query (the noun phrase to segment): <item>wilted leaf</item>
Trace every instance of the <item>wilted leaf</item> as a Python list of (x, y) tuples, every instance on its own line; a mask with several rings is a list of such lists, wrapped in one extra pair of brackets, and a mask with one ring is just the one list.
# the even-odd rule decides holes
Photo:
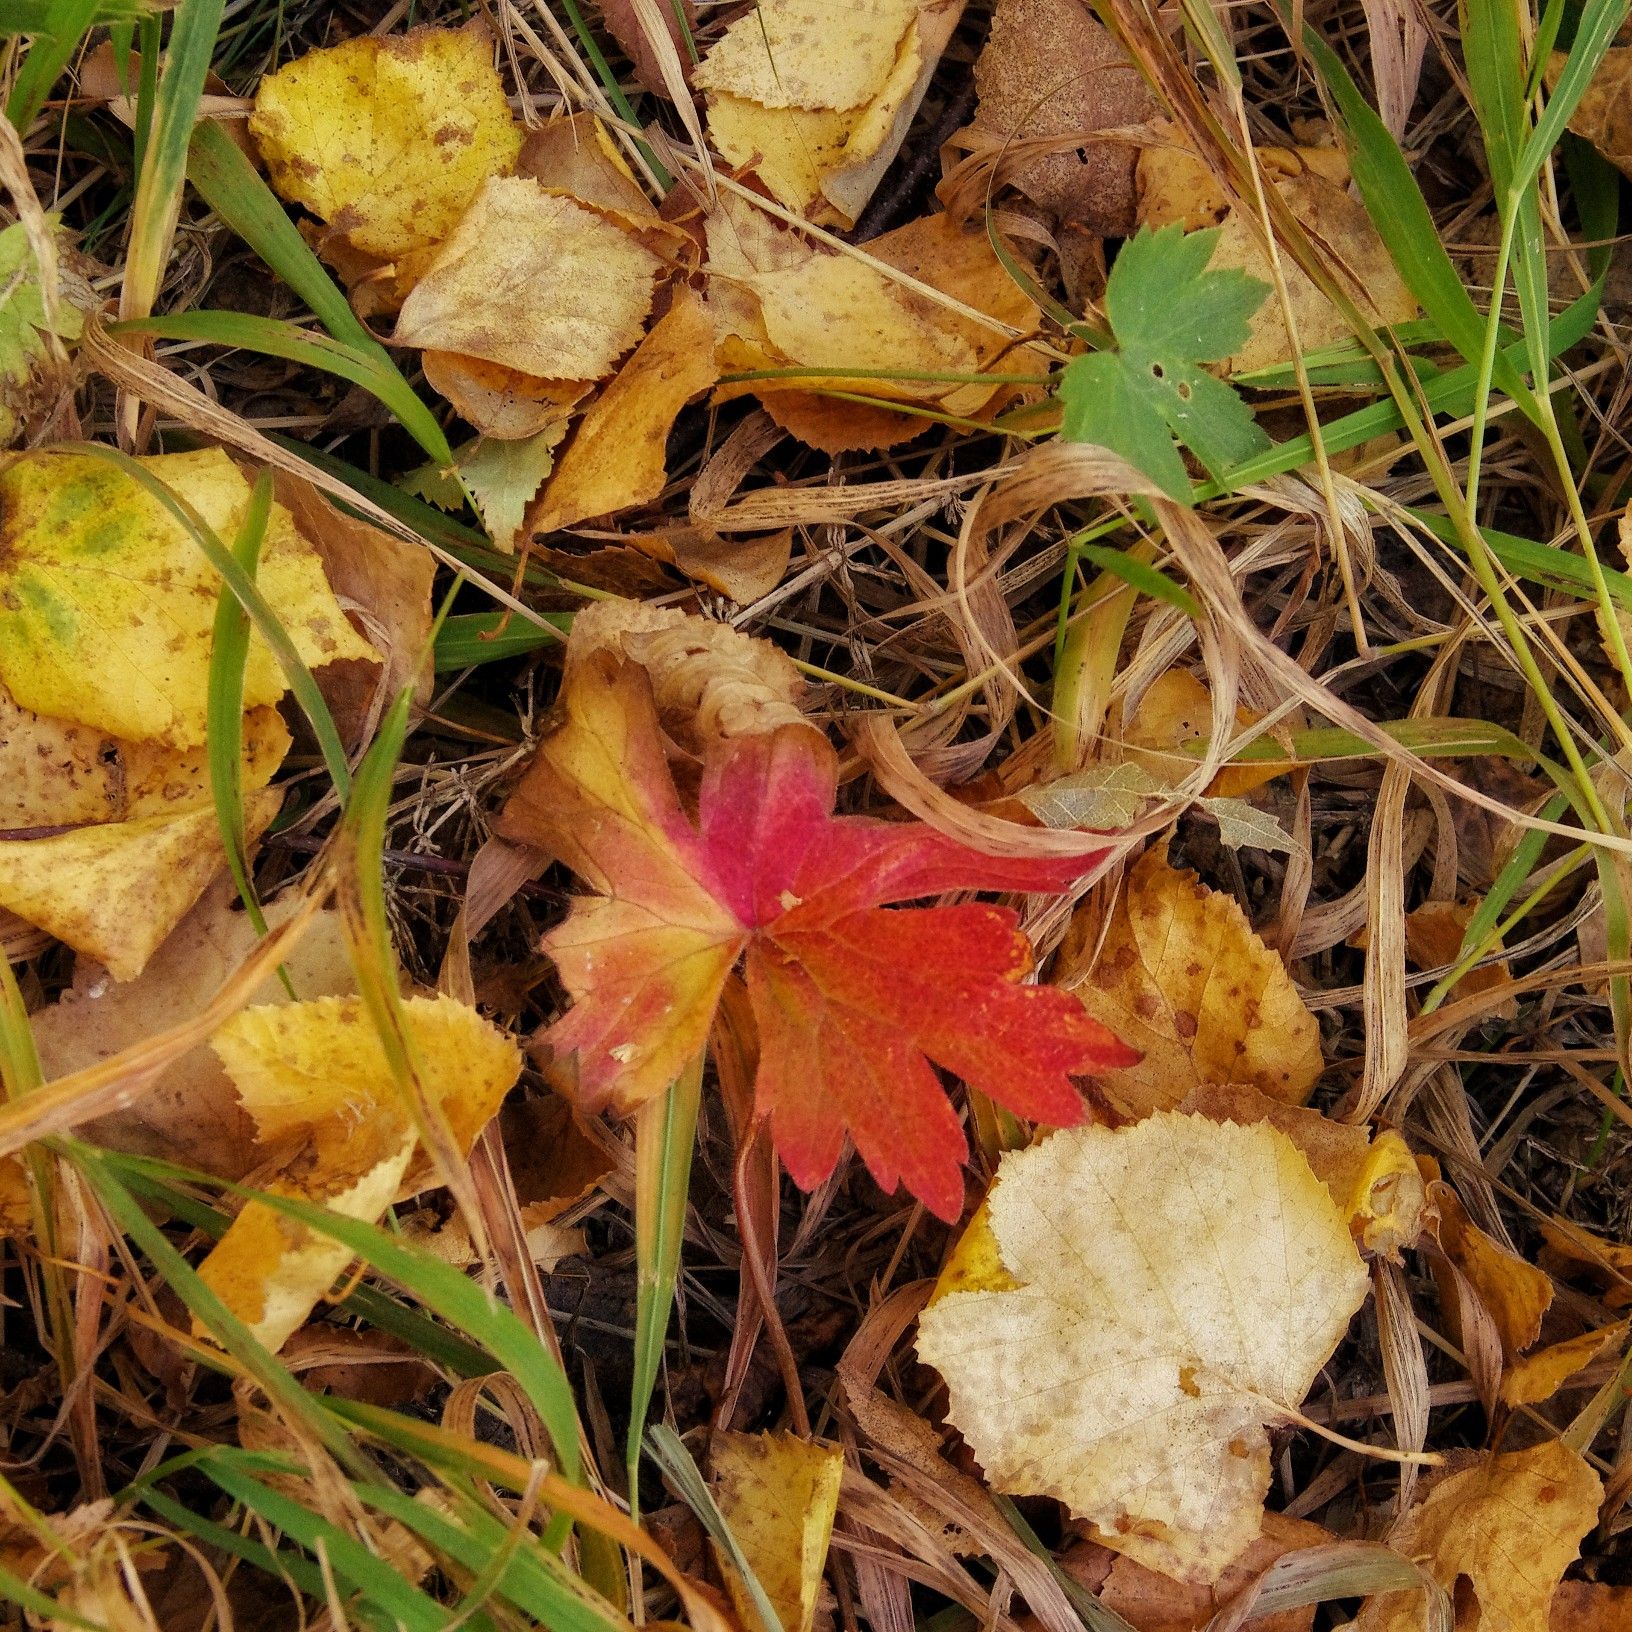
[[(0, 473), (0, 679), (17, 702), (30, 711), (91, 726), (128, 740), (156, 739), (182, 747), (203, 743), (212, 630), (221, 583), (190, 533), (137, 481), (107, 461), (86, 454), (56, 453), (22, 457)], [(377, 661), (377, 653), (353, 631), (335, 601), (317, 557), (281, 506), (273, 506), (256, 582), (304, 661), (313, 668), (347, 657)], [(186, 501), (225, 542), (233, 539), (250, 501), (250, 485), (220, 449), (144, 459), (145, 467)], [(257, 633), (251, 641), (243, 688), (247, 707), (277, 703), (287, 684), (271, 649)]]
[(687, 285), (678, 285), (670, 311), (650, 330), (630, 359), (584, 414), (527, 523), (532, 532), (545, 533), (650, 501), (662, 492), (667, 476), (665, 455), (669, 434), (682, 407), (717, 379), (711, 320), (702, 299)]
[[(816, 1444), (791, 1433), (746, 1434), (726, 1431), (714, 1433), (709, 1454), (714, 1494), (722, 1514), (777, 1615), (784, 1632), (811, 1632), (836, 1511), (845, 1457), (839, 1449)], [(743, 1626), (756, 1627), (760, 1618), (745, 1583), (717, 1549), (721, 1570)]]
[(485, 25), (477, 21), (458, 31), (426, 26), (393, 37), (366, 34), (329, 48), (311, 51), (261, 81), (249, 126), (279, 193), (328, 223), (332, 236), (355, 253), (386, 263), (448, 237), (488, 177), (509, 171), (522, 142), (492, 60), (492, 39)]
[[(1419, 970), (1434, 970), (1459, 961), (1464, 937), (1479, 903), (1471, 900), (1461, 902), (1427, 901), (1408, 914), (1405, 923), (1407, 956)], [(1511, 981), (1511, 971), (1503, 961), (1470, 971), (1457, 982), (1450, 995), (1461, 998), (1501, 989)], [(1518, 1013), (1517, 997), (1509, 993), (1489, 1006), (1491, 1018), (1515, 1019)]]
[(1269, 446), (1269, 439), (1236, 391), (1198, 365), (1223, 358), (1246, 342), (1252, 318), (1263, 302), (1269, 285), (1217, 262), (1218, 230), (1185, 234), (1174, 226), (1153, 232), (1144, 230), (1124, 243), (1111, 270), (1104, 303), (1116, 346), (1072, 359), (1061, 378), (1062, 436), (1069, 441), (1095, 443), (1120, 455), (1178, 501), (1189, 502), (1190, 481), (1172, 438), (1176, 437), (1216, 476)]
[(684, 814), (664, 759), (650, 682), (643, 671), (600, 650), (572, 668), (564, 688), (565, 723), (545, 740), (495, 828), (504, 836), (550, 849), (596, 889), (544, 943), (575, 1006), (541, 1036), (559, 1077), (586, 1104), (631, 1108), (664, 1089), (703, 1044), (725, 977), (741, 954), (762, 1044), (755, 1102), (792, 1177), (807, 1190), (834, 1170), (847, 1133), (883, 1188), (902, 1183), (943, 1218), (961, 1210), (964, 1136), (929, 1061), (933, 1060), (1027, 1117), (1063, 1123), (1082, 1114), (1068, 1075), (1132, 1057), (1070, 999), (1051, 988), (1021, 985), (1032, 959), (1012, 913), (983, 905), (888, 911), (890, 904), (958, 888), (1061, 889), (1085, 863), (1007, 861), (970, 851), (926, 827), (833, 816), (837, 768), (827, 743), (807, 724), (716, 741), (706, 750), (697, 823)]
[(486, 437), (518, 441), (542, 436), (559, 441), (577, 405), (594, 390), (594, 381), (536, 379), (502, 365), (452, 352), (428, 350), (421, 357), (427, 383), (450, 401), (458, 413)]
[(1546, 1632), (1622, 1632), (1632, 1621), (1632, 1587), (1603, 1585), (1581, 1581), (1565, 1580), (1558, 1585), (1551, 1599)]
[(1054, 1497), (1094, 1525), (1100, 1540), (1146, 1566), (1183, 1580), (1211, 1582), (1260, 1535), (1270, 1451), (1262, 1424), (1292, 1415), (1365, 1297), (1368, 1280), (1342, 1217), (1300, 1151), (1279, 1131), (1162, 1112), (1118, 1131), (1092, 1126), (1056, 1134), (1031, 1149), (1005, 1154), (988, 1202), (992, 1234), (1014, 1290), (959, 1291), (936, 1300), (920, 1318), (918, 1353), (948, 1381), (951, 1417), (997, 1489)]
[[(1257, 156), (1270, 184), (1314, 240), (1332, 254), (1345, 272), (1338, 275), (1350, 298), (1377, 327), (1410, 321), (1419, 309), (1362, 202), (1350, 194), (1341, 155), (1330, 149), (1260, 149)], [(1210, 266), (1221, 272), (1231, 268), (1269, 282), (1269, 260), (1254, 213), (1230, 207), (1201, 159), (1185, 147), (1166, 142), (1144, 148), (1139, 157), (1140, 226), (1144, 227), (1217, 225), (1218, 240)], [(1352, 332), (1340, 311), (1284, 252), (1280, 262), (1300, 348), (1305, 354), (1352, 339)], [(1224, 357), (1224, 372), (1241, 375), (1291, 360), (1294, 347), (1279, 298), (1269, 298), (1250, 317), (1250, 335), (1212, 357)]]
[[(414, 1152), (417, 1138), (381, 1041), (360, 999), (333, 997), (245, 1010), (215, 1033), (211, 1044), (234, 1083), (264, 1145), (301, 1137), (301, 1152), (270, 1188), (275, 1193), (303, 1197), (350, 1217), (374, 1221), (394, 1199)], [(353, 1255), (342, 1245), (251, 1200), (199, 1268), (202, 1279), (274, 1351), (298, 1328)], [(520, 1055), (511, 1041), (470, 1009), (446, 997), (405, 999), (404, 1012), (428, 1097), (440, 1107), (460, 1148), (467, 1149), (520, 1073)]]
[(1506, 1368), (1501, 1381), (1500, 1398), (1509, 1406), (1536, 1404), (1551, 1398), (1567, 1381), (1624, 1341), (1627, 1335), (1628, 1322), (1622, 1321), (1602, 1329), (1584, 1332), (1573, 1338), (1548, 1346)]
[(1611, 1308), (1624, 1308), (1632, 1301), (1632, 1245), (1598, 1236), (1560, 1217), (1541, 1220), (1539, 1226), (1553, 1262), (1559, 1267), (1560, 1273), (1577, 1268), (1585, 1269), (1603, 1288), (1604, 1302)]
[[(64, 343), (79, 339), (85, 313), (99, 303), (83, 277), (63, 262), (67, 244), (60, 244), (53, 309), (49, 314), (40, 265), (24, 222), (14, 222), (0, 230), (0, 448), (11, 445), (37, 410), (48, 404), (52, 393), (54, 364), (65, 356)], [(54, 237), (59, 232), (53, 216), (47, 224)]]
[[(1005, 139), (1015, 150), (1012, 172), (1006, 162), (1003, 171), (1019, 190), (1056, 219), (1092, 233), (1118, 237), (1130, 234), (1134, 226), (1136, 149), (1128, 142), (1084, 140), (1090, 131), (1143, 124), (1154, 116), (1158, 107), (1143, 78), (1108, 32), (1078, 0), (997, 0), (989, 39), (976, 63), (977, 126)], [(1072, 138), (1060, 151), (1024, 155), (1026, 143), (1047, 138)]]
[[(659, 56), (643, 23), (641, 9), (635, 0), (598, 0), (599, 9), (608, 32), (629, 59), (637, 82), (653, 94), (668, 97), (671, 93), (661, 68)], [(696, 24), (695, 0), (653, 0), (650, 10), (667, 32), (682, 67), (689, 66), (688, 43)]]
[(852, 226), (899, 148), (962, 9), (961, 0), (879, 0), (837, 11), (806, 0), (772, 0), (739, 17), (704, 59), (693, 79), (708, 92), (707, 124), (711, 144), (730, 164), (753, 164), (760, 180), (779, 203), (824, 222)]
[(1090, 1013), (1144, 1054), (1138, 1065), (1098, 1071), (1100, 1086), (1119, 1108), (1132, 1117), (1175, 1105), (1202, 1083), (1245, 1083), (1282, 1102), (1302, 1104), (1323, 1068), (1318, 1026), (1293, 985), (1281, 960), (1261, 942), (1232, 898), (1204, 888), (1193, 875), (1170, 868), (1161, 849), (1151, 849), (1133, 865), (1102, 944), (1078, 947), (1069, 942), (1058, 963), (1057, 980), (1079, 997)]
[[(31, 1015), (31, 1026), (46, 1077), (58, 1077), (97, 1064), (166, 1028), (192, 1019), (256, 948), (259, 938), (230, 881), (222, 878), (181, 920), (133, 981), (115, 984), (101, 966), (85, 958), (76, 963), (74, 984), (60, 999)], [(88, 1136), (113, 1148), (178, 1161), (232, 1181), (244, 1177), (258, 1159), (254, 1129), (213, 1049), (201, 1043), (146, 1084), (134, 1105), (89, 1124)], [(355, 984), (339, 911), (326, 909), (319, 912), (282, 965), (297, 993), (307, 998), (348, 993)], [(270, 975), (248, 997), (249, 1004), (274, 1004), (289, 1001), (277, 975)], [(290, 903), (279, 901), (265, 908), (269, 926), (276, 928), (290, 916)]]
[(1053, 781), (1020, 790), (1016, 797), (1049, 828), (1112, 831), (1130, 825), (1151, 798), (1160, 797), (1165, 789), (1141, 765), (1126, 762), (1112, 765), (1095, 765)]
[[(998, 321), (997, 329), (951, 311), (855, 257), (812, 246), (744, 202), (729, 200), (709, 222), (710, 305), (726, 371), (809, 369), (812, 376), (726, 382), (717, 397), (757, 394), (770, 415), (798, 438), (827, 452), (886, 447), (921, 434), (933, 420), (891, 410), (892, 402), (958, 415), (977, 413), (1003, 387), (948, 378), (992, 368), (1010, 342), (1006, 329), (1029, 330), (1037, 311), (994, 253), (984, 232), (960, 228), (944, 215), (929, 216), (869, 242), (868, 254)], [(870, 397), (877, 407), (821, 395), (823, 390)]]
[(537, 380), (600, 380), (639, 341), (661, 262), (631, 235), (596, 211), (546, 190), (529, 177), (491, 177), (404, 301), (394, 337), (396, 342), (483, 360)]
[(1232, 850), (1247, 847), (1273, 852), (1298, 853), (1304, 848), (1285, 828), (1276, 817), (1239, 798), (1204, 796), (1196, 801), (1198, 807), (1213, 817), (1219, 828), (1221, 841)]
[[(1169, 786), (1184, 780), (1193, 770), (1212, 733), (1210, 688), (1189, 670), (1174, 667), (1164, 672), (1144, 693), (1123, 732), (1126, 757)], [(1228, 765), (1219, 771), (1205, 791), (1209, 797), (1236, 799), (1294, 768), (1291, 761), (1269, 764)], [(1241, 705), (1235, 711), (1236, 726), (1245, 728), (1255, 724), (1260, 716)]]
[[(0, 905), (106, 966), (115, 980), (131, 980), (141, 973), (149, 958), (227, 862), (215, 811), (209, 806), (184, 812), (79, 828), (49, 837), (0, 841)], [(266, 788), (245, 799), (246, 824), (251, 842), (266, 827), (282, 802), (280, 793)]]
[[(1513, 1358), (1535, 1343), (1543, 1320), (1555, 1293), (1549, 1276), (1523, 1258), (1510, 1251), (1473, 1223), (1455, 1192), (1445, 1183), (1437, 1182), (1430, 1187), (1430, 1200), (1438, 1216), (1437, 1237), (1447, 1256), (1465, 1276), (1493, 1320), (1507, 1357)], [(1462, 1341), (1455, 1299), (1446, 1298), (1444, 1313), (1454, 1341)]]
[[(1539, 1632), (1548, 1625), (1549, 1604), (1566, 1567), (1577, 1557), (1579, 1541), (1595, 1523), (1604, 1488), (1590, 1466), (1561, 1443), (1553, 1439), (1526, 1450), (1485, 1457), (1477, 1466), (1441, 1479), (1419, 1504), (1397, 1521), (1386, 1540), (1399, 1553), (1416, 1561), (1449, 1592), (1465, 1579), (1476, 1600), (1479, 1632)], [(1428, 1622), (1422, 1593), (1393, 1593), (1368, 1599), (1356, 1620), (1356, 1632), (1426, 1632)]]
[[(1292, 1552), (1333, 1542), (1333, 1534), (1317, 1525), (1271, 1511), (1264, 1513), (1262, 1532), (1212, 1586), (1174, 1580), (1090, 1541), (1077, 1544), (1061, 1560), (1063, 1569), (1096, 1589), (1099, 1601), (1122, 1616), (1140, 1632), (1201, 1632), (1227, 1602), (1278, 1559)], [(1309, 1632), (1318, 1609), (1314, 1603), (1251, 1620), (1252, 1632)]]
[[(1586, 90), (1568, 122), (1568, 129), (1588, 142), (1625, 174), (1632, 175), (1632, 115), (1629, 111), (1628, 90), (1632, 82), (1632, 46), (1622, 45), (1605, 50)], [(1550, 56), (1545, 75), (1549, 90), (1555, 85), (1568, 59), (1566, 52), (1554, 51)]]

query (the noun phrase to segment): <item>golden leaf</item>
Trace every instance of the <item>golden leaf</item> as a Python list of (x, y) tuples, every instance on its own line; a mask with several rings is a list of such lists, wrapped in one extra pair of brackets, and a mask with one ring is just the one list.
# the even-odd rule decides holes
[(1173, 1106), (1202, 1083), (1245, 1083), (1284, 1103), (1302, 1104), (1322, 1070), (1319, 1029), (1279, 959), (1260, 940), (1233, 899), (1205, 888), (1193, 875), (1170, 868), (1161, 849), (1151, 849), (1133, 866), (1096, 958), (1094, 946), (1067, 945), (1056, 979), (1080, 997), (1088, 1011), (1146, 1057), (1136, 1066), (1102, 1072), (1096, 1079), (1107, 1096), (1128, 1116)]

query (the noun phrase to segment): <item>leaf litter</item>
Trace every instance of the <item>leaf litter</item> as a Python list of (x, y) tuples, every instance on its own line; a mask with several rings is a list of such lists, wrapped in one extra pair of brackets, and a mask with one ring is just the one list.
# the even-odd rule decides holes
[[(1623, 168), (1615, 18), (1593, 6), (1545, 61), (1478, 6), (1430, 64), (1405, 17), (1185, 16), (1034, 0), (617, 4), (357, 34), (327, 7), (292, 15), (277, 50), (187, 39), (197, 8), (88, 37), (80, 101), (57, 11), (10, 56), (0, 255), (0, 927), (13, 974), (0, 1005), (9, 1451), (0, 1590), (35, 1625), (287, 1624), (776, 1627), (1490, 1628), (1612, 1626), (1625, 1607), (1626, 1152), (1621, 629), (1632, 591), (1591, 559), (1594, 526), (1620, 516), (1614, 182), (1584, 144), (1504, 192), (1538, 113)], [(1446, 183), (1442, 138), (1482, 179)]]

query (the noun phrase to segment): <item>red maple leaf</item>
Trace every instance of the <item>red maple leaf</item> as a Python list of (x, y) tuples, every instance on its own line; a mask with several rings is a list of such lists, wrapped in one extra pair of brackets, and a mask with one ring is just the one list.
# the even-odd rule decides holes
[(631, 1108), (665, 1088), (704, 1043), (724, 981), (740, 955), (761, 1040), (755, 1103), (791, 1176), (807, 1190), (831, 1174), (847, 1136), (886, 1191), (900, 1183), (940, 1217), (954, 1220), (962, 1208), (966, 1140), (933, 1066), (939, 1065), (1020, 1115), (1059, 1126), (1080, 1121), (1084, 1106), (1069, 1078), (1138, 1059), (1066, 992), (1022, 983), (1033, 961), (1014, 912), (991, 905), (897, 906), (954, 890), (1061, 891), (1094, 860), (993, 858), (922, 825), (833, 815), (837, 779), (831, 749), (813, 728), (791, 727), (718, 745), (705, 760), (695, 823), (685, 814), (664, 757), (649, 681), (642, 669), (603, 655), (575, 668), (564, 691), (564, 723), (545, 740), (497, 825), (502, 834), (551, 849), (595, 888), (544, 941), (575, 1006), (542, 1034), (557, 1073), (584, 1104)]

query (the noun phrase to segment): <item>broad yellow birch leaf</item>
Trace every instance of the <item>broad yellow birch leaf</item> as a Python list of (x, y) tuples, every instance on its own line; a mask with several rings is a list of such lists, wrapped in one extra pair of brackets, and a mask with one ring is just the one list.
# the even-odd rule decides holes
[[(317, 1202), (353, 1218), (378, 1220), (408, 1174), (416, 1143), (410, 1111), (395, 1081), (384, 1046), (360, 998), (330, 998), (247, 1009), (217, 1031), (211, 1042), (265, 1144), (304, 1137), (304, 1149), (272, 1189)], [(200, 1267), (200, 1275), (269, 1348), (277, 1349), (298, 1326), (352, 1256), (346, 1248), (252, 1200)], [(445, 996), (404, 1000), (404, 1014), (429, 1097), (439, 1106), (461, 1151), (468, 1149), (520, 1072), (520, 1055), (513, 1042), (467, 1007)]]
[(544, 533), (651, 501), (662, 491), (667, 477), (665, 453), (669, 434), (682, 407), (717, 379), (712, 325), (702, 298), (687, 285), (677, 285), (673, 306), (641, 342), (634, 354), (585, 412), (526, 524), (533, 533)]
[[(1603, 1487), (1595, 1471), (1561, 1442), (1551, 1439), (1529, 1449), (1486, 1457), (1473, 1467), (1442, 1479), (1389, 1531), (1388, 1545), (1426, 1570), (1448, 1592), (1470, 1588), (1478, 1609), (1464, 1624), (1484, 1632), (1542, 1632), (1548, 1625), (1550, 1603), (1566, 1567), (1578, 1556), (1580, 1539), (1596, 1524)], [(1356, 1632), (1427, 1632), (1429, 1625), (1423, 1593), (1390, 1593), (1367, 1599), (1355, 1624)]]
[(306, 207), (358, 253), (386, 262), (448, 236), (488, 177), (510, 170), (523, 142), (492, 61), (492, 37), (480, 22), (458, 30), (424, 27), (396, 36), (364, 35), (329, 48), (312, 51), (261, 81), (249, 127), (280, 195)]
[[(723, 1516), (776, 1613), (784, 1632), (811, 1632), (836, 1511), (843, 1470), (843, 1453), (836, 1448), (815, 1444), (792, 1433), (749, 1434), (725, 1431), (714, 1434), (710, 1454), (713, 1491)], [(744, 1627), (758, 1625), (758, 1612), (743, 1580), (717, 1549), (720, 1569)]]
[(1372, 1137), (1368, 1128), (1339, 1123), (1310, 1108), (1286, 1104), (1247, 1086), (1206, 1084), (1189, 1094), (1180, 1107), (1218, 1122), (1267, 1123), (1291, 1138), (1330, 1191), (1362, 1250), (1398, 1261), (1402, 1249), (1415, 1244), (1426, 1224), (1427, 1187), (1411, 1150), (1399, 1134), (1387, 1129)]
[(1175, 1105), (1203, 1083), (1243, 1083), (1285, 1103), (1302, 1104), (1323, 1069), (1319, 1029), (1279, 959), (1254, 932), (1234, 899), (1203, 887), (1194, 875), (1170, 868), (1161, 849), (1150, 849), (1132, 867), (1102, 943), (1068, 941), (1057, 981), (1077, 994), (1092, 1015), (1145, 1055), (1139, 1065), (1097, 1073), (1101, 1088), (1123, 1113), (1133, 1116)]
[(632, 236), (591, 208), (545, 191), (535, 180), (520, 176), (490, 178), (403, 304), (394, 338), (397, 342), (477, 358), (540, 380), (593, 380), (601, 378), (640, 340), (662, 262)]
[(951, 1291), (926, 1310), (920, 1320), (918, 1354), (948, 1382), (950, 1416), (996, 1489), (1059, 1499), (1108, 1546), (1175, 1579), (1211, 1582), (1259, 1535), (1269, 1476), (1268, 1422), (1290, 1419), (1367, 1294), (1367, 1274), (1331, 1194), (1290, 1140), (1268, 1125), (1217, 1124), (1198, 1116), (1161, 1112), (1117, 1131), (1093, 1125), (1058, 1132), (1030, 1149), (1004, 1155), (988, 1203), (991, 1234), (1012, 1290)]
[(1566, 1382), (1597, 1360), (1614, 1346), (1622, 1344), (1627, 1336), (1628, 1322), (1622, 1321), (1604, 1328), (1587, 1332), (1537, 1351), (1504, 1370), (1499, 1397), (1509, 1406), (1535, 1404), (1551, 1398)]
[[(23, 709), (96, 728), (129, 741), (156, 739), (182, 748), (204, 743), (209, 660), (220, 581), (189, 530), (134, 478), (105, 460), (86, 454), (53, 453), (24, 456), (0, 473), (0, 680)], [(312, 669), (345, 658), (378, 659), (373, 649), (351, 628), (327, 584), (320, 561), (281, 506), (273, 505), (256, 582), (305, 663)], [(149, 471), (196, 511), (222, 541), (230, 544), (248, 508), (251, 486), (223, 451), (211, 449), (142, 460)], [(274, 704), (286, 691), (285, 675), (258, 632), (251, 640), (244, 685), (246, 707)]]
[(729, 26), (704, 57), (694, 76), (694, 84), (706, 90), (727, 92), (772, 109), (850, 109), (872, 98), (894, 63), (900, 41), (919, 11), (919, 0), (854, 0), (840, 9), (815, 0), (763, 0)]
[[(133, 980), (165, 938), (227, 862), (214, 808), (207, 806), (180, 813), (79, 828), (47, 838), (0, 841), (0, 905), (106, 966), (115, 980)], [(281, 794), (265, 788), (245, 798), (249, 839), (257, 838), (280, 806)]]

